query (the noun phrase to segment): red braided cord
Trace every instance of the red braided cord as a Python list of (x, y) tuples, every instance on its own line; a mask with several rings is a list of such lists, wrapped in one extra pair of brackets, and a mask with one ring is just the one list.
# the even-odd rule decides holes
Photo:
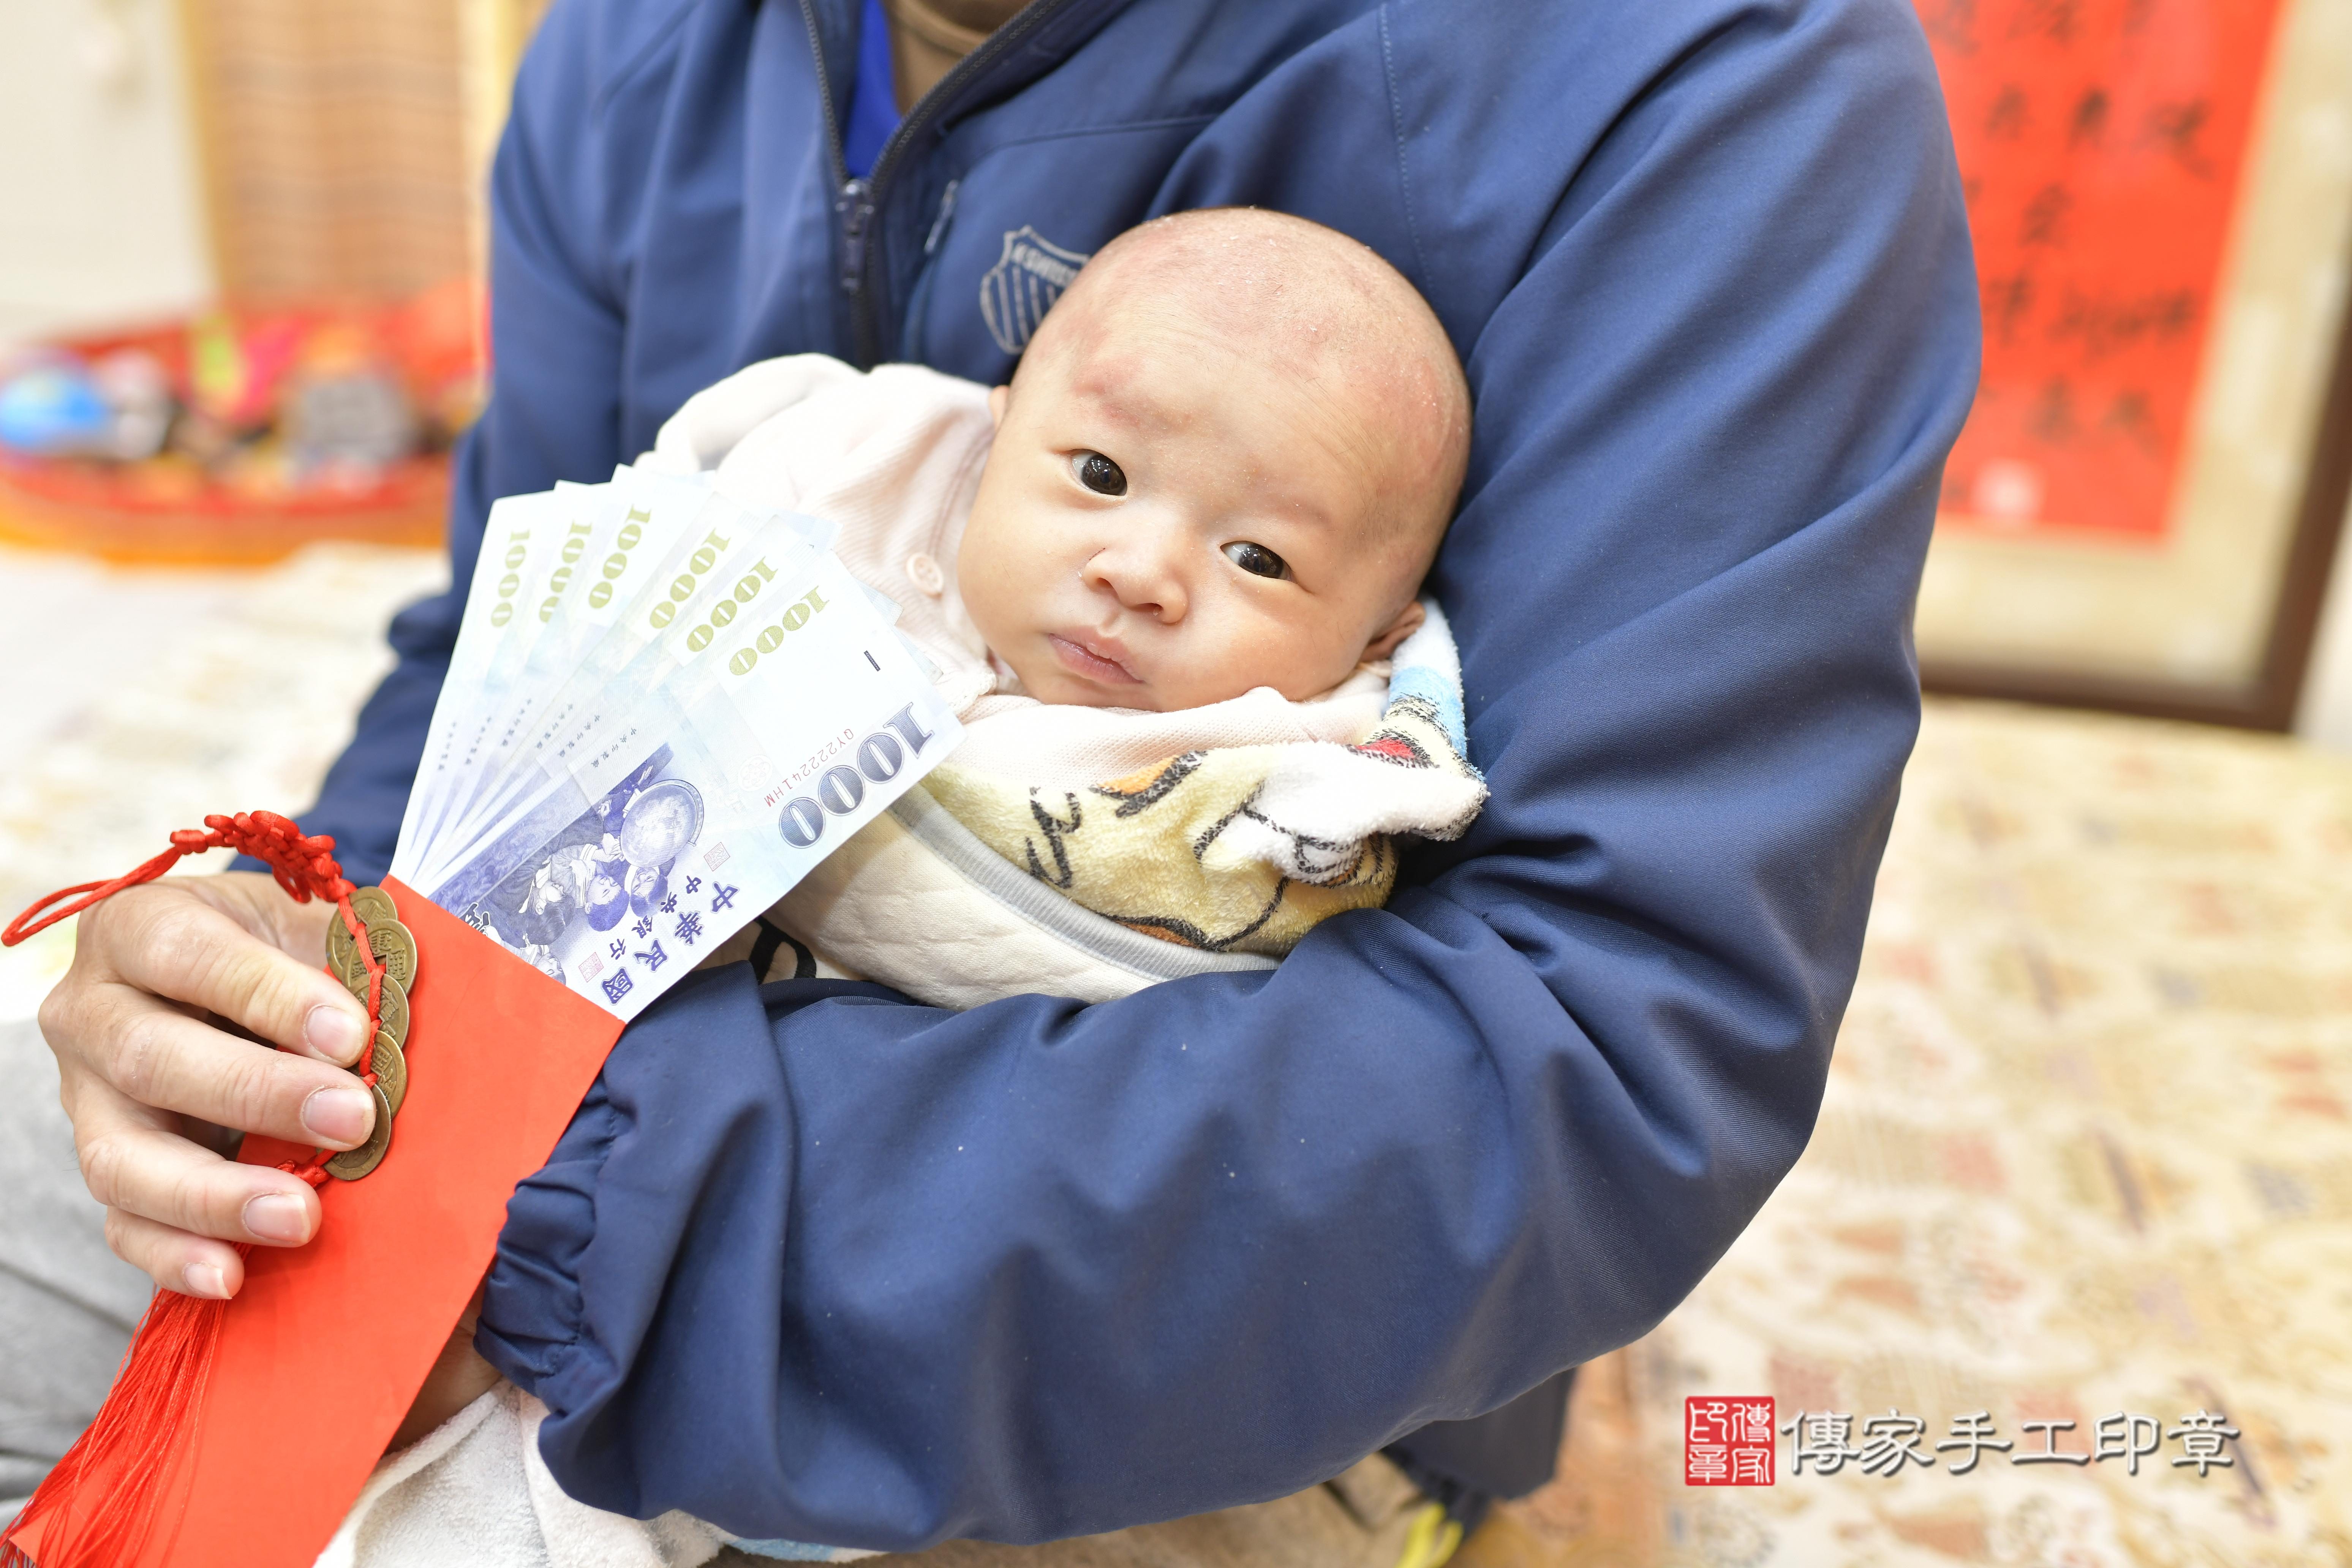
[[(179, 830), (171, 834), (171, 847), (125, 875), (108, 882), (88, 883), (53, 892), (20, 913), (0, 934), (0, 945), (11, 946), (124, 889), (160, 878), (183, 857), (219, 847), (229, 847), (268, 864), (278, 885), (299, 903), (317, 897), (345, 904), (353, 889), (332, 857), (332, 837), (304, 837), (293, 821), (267, 811), (205, 817), (206, 831)], [(78, 894), (86, 895), (68, 906), (51, 910), (51, 906)]]
[[(370, 976), (367, 998), (368, 1030), (357, 1072), (364, 1085), (373, 1088), (373, 1043), (380, 1023), (383, 969), (349, 901), (354, 889), (332, 857), (334, 840), (331, 836), (305, 837), (295, 822), (274, 813), (262, 811), (205, 817), (205, 830), (174, 830), (170, 847), (124, 875), (110, 881), (87, 883), (52, 892), (20, 913), (0, 934), (0, 946), (12, 946), (125, 889), (159, 879), (184, 857), (226, 847), (268, 864), (278, 885), (298, 902), (309, 902), (314, 897), (333, 901)], [(283, 1163), (277, 1168), (298, 1174), (315, 1188), (326, 1181), (325, 1164), (331, 1152), (319, 1149), (308, 1163)], [(53, 908), (79, 894), (77, 901)]]
[[(225, 1302), (158, 1290), (139, 1327), (106, 1405), (9, 1525), (0, 1528), (0, 1568), (32, 1568), (15, 1538), (17, 1530), (47, 1515), (43, 1559), (62, 1568), (119, 1563), (138, 1556), (153, 1525), (154, 1489), (193, 1411), (201, 1406)], [(358, 1076), (373, 1089), (373, 1039), (380, 1025), (384, 970), (349, 900), (355, 889), (332, 857), (332, 837), (302, 836), (296, 823), (270, 812), (206, 816), (205, 831), (181, 830), (171, 835), (171, 847), (121, 878), (52, 892), (18, 915), (0, 934), (0, 944), (11, 946), (124, 889), (159, 879), (184, 857), (226, 847), (268, 863), (278, 886), (299, 903), (318, 898), (332, 900), (368, 973), (368, 1029)], [(110, 1475), (116, 1495), (95, 1515), (76, 1516), (76, 1500), (89, 1475)], [(331, 1151), (317, 1148), (307, 1162), (284, 1161), (277, 1166), (317, 1188), (326, 1184)]]

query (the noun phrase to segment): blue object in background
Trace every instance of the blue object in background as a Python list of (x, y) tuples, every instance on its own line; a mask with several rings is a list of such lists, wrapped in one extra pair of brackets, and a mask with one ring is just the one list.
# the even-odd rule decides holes
[(37, 364), (0, 384), (0, 445), (32, 456), (57, 456), (104, 449), (114, 424), (113, 412), (90, 374), (78, 363), (61, 361)]

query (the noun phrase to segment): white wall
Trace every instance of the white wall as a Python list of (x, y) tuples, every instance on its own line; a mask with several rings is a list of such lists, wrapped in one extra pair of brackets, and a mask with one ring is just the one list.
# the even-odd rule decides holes
[(0, 341), (58, 329), (130, 321), (184, 310), (211, 291), (201, 192), (173, 0), (0, 0)]

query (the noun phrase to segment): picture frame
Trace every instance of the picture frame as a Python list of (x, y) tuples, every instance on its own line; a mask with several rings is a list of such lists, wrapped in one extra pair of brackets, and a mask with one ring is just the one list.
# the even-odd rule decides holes
[(2027, 700), (2279, 731), (2292, 726), (2352, 482), (2352, 0), (1919, 0), (1920, 16), (1943, 75), (1977, 247), (1986, 330), (1985, 380), (1947, 473), (1916, 623), (1923, 686), (1935, 692)]

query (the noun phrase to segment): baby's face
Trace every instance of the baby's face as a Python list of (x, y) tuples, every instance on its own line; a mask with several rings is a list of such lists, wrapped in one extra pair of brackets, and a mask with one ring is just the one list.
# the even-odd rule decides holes
[(1413, 595), (1445, 521), (1396, 493), (1397, 450), (1364, 399), (1192, 325), (1115, 312), (1024, 367), (1013, 388), (994, 394), (999, 426), (957, 562), (962, 598), (980, 632), (1032, 695), (1046, 702), (1166, 710), (1204, 705), (1265, 685), (1296, 700), (1335, 687), (1366, 657), (1382, 657), (1419, 618)]

